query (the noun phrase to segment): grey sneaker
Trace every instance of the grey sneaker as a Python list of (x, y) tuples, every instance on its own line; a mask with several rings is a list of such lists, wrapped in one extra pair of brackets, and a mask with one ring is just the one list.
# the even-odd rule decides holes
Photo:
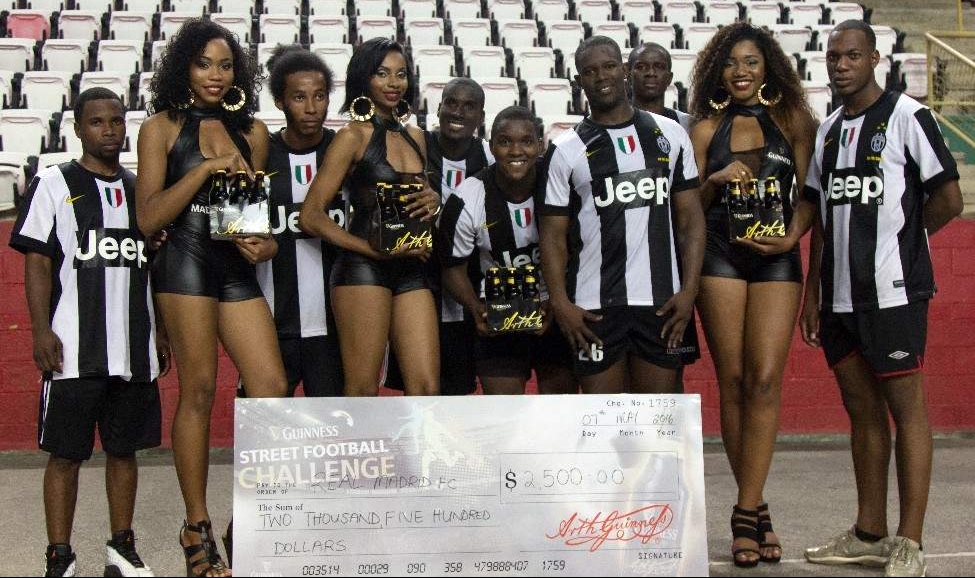
[(926, 570), (926, 564), (923, 552), (917, 542), (905, 537), (898, 536), (889, 539), (892, 549), (889, 559), (886, 564), (885, 571), (886, 576), (904, 577), (925, 576)]
[(856, 564), (873, 567), (882, 567), (887, 564), (889, 548), (887, 539), (881, 540), (874, 543), (864, 542), (856, 537), (854, 529), (851, 529), (831, 539), (825, 545), (805, 549), (805, 559), (811, 563), (831, 565)]

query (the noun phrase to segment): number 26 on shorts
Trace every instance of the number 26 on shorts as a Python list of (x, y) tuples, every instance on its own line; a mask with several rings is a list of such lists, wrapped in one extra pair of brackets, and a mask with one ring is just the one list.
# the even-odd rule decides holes
[(591, 343), (588, 351), (585, 349), (580, 349), (578, 353), (578, 359), (581, 361), (601, 362), (604, 357), (603, 347), (600, 345), (595, 343)]

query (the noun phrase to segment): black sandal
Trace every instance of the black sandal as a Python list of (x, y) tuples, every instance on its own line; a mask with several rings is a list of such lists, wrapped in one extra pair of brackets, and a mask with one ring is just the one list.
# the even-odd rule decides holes
[[(229, 569), (221, 558), (213, 539), (211, 523), (207, 520), (203, 520), (194, 525), (190, 525), (185, 520), (179, 535), (179, 542), (184, 552), (186, 563), (187, 577), (193, 577), (212, 576), (216, 574), (221, 574)], [(184, 532), (201, 534), (201, 544), (183, 545), (182, 537)], [(200, 553), (204, 555), (196, 558)]]
[(781, 543), (776, 543), (768, 542), (766, 536), (774, 532), (770, 517), (769, 507), (767, 503), (757, 505), (758, 516), (757, 529), (759, 536), (760, 551), (772, 548), (778, 549), (778, 554), (774, 556), (766, 556), (760, 552), (760, 560), (765, 563), (780, 563), (782, 554), (782, 547)]
[[(733, 540), (741, 539), (745, 539), (753, 541), (758, 545), (759, 539), (757, 524), (758, 512), (746, 510), (735, 506), (733, 509), (733, 514), (731, 518), (731, 525)], [(732, 548), (733, 563), (736, 567), (745, 568), (751, 568), (756, 567), (759, 563), (761, 558), (761, 554), (759, 550), (752, 548), (735, 548), (733, 541)], [(739, 555), (753, 553), (758, 556), (753, 559), (750, 558), (740, 559)]]

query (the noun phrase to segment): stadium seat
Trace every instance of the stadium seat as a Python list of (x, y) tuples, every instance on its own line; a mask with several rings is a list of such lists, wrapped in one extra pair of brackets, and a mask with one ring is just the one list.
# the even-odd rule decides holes
[(860, 4), (851, 2), (830, 2), (825, 6), (829, 13), (829, 17), (828, 22), (835, 24), (848, 20), (864, 20), (864, 9)]
[(737, 2), (722, 0), (710, 0), (702, 3), (704, 11), (704, 21), (714, 25), (722, 26), (735, 23), (739, 18), (739, 6)]
[(898, 53), (891, 56), (892, 60), (898, 64), (900, 74), (902, 75), (904, 84), (904, 93), (916, 99), (926, 99), (928, 95), (927, 56), (925, 53)]
[(118, 11), (112, 11), (109, 17), (109, 37), (118, 40), (132, 40), (145, 42), (150, 38), (152, 27), (152, 13), (146, 12)]
[[(484, 107), (486, 119), (495, 117), (500, 111), (509, 106), (519, 104), (520, 98), (520, 90), (516, 79), (499, 77), (493, 78), (483, 78), (478, 80), (485, 93), (485, 103)], [(486, 120), (486, 125), (489, 124)]]
[(278, 44), (270, 42), (257, 43), (257, 48), (256, 57), (258, 64), (262, 66), (266, 69), (269, 61), (274, 51)]
[(242, 43), (249, 43), (251, 39), (252, 19), (250, 13), (241, 13), (221, 12), (212, 14), (210, 18), (212, 22), (220, 25), (234, 33)]
[(298, 15), (301, 11), (301, 0), (264, 0), (263, 5), (263, 13), (268, 14)]
[(258, 110), (262, 112), (277, 110), (275, 104), (274, 99), (269, 84), (265, 82), (258, 93)]
[(508, 48), (521, 47), (533, 47), (539, 45), (538, 30), (538, 25), (536, 21), (532, 19), (521, 19), (519, 20), (498, 20), (497, 22), (499, 41), (501, 45)]
[(690, 50), (701, 51), (718, 31), (718, 26), (711, 24), (691, 24), (684, 27), (684, 36), (685, 48)]
[[(66, 8), (66, 0), (29, 0), (28, 4), (31, 10), (45, 11), (48, 15)], [(9, 0), (4, 2), (5, 8), (11, 7), (16, 8), (18, 4), (17, 0)], [(24, 2), (20, 2), (20, 4), (24, 4)]]
[(163, 40), (152, 41), (150, 48), (150, 69), (155, 69), (156, 64), (162, 56), (169, 41)]
[(137, 174), (138, 166), (138, 157), (136, 151), (122, 151), (119, 156), (119, 162), (122, 167)]
[[(105, 13), (110, 12), (114, 6), (114, 0), (74, 0), (73, 9), (84, 10), (90, 10)], [(36, 0), (30, 0), (31, 4), (36, 5)], [(68, 3), (67, 0), (64, 1), (65, 7)]]
[(813, 111), (817, 116), (819, 121), (824, 121), (831, 111), (832, 99), (832, 91), (828, 84), (822, 82), (810, 81), (803, 81), (803, 87), (806, 92), (808, 102)]
[(789, 23), (798, 26), (805, 26), (812, 27), (820, 24), (823, 16), (821, 5), (817, 3), (813, 4), (799, 3), (789, 3), (786, 8), (789, 14)]
[(72, 73), (55, 71), (30, 71), (25, 73), (21, 81), (21, 99), (23, 108), (54, 110), (59, 111), (70, 105), (71, 93), (71, 84)]
[(326, 118), (323, 124), (327, 128), (332, 130), (337, 131), (343, 127), (348, 123), (348, 119), (343, 116), (340, 116), (336, 118)]
[(272, 134), (286, 127), (286, 118), (283, 112), (275, 108), (268, 110), (261, 109), (254, 117), (264, 122), (267, 127), (268, 131)]
[(130, 73), (106, 72), (86, 72), (81, 75), (79, 86), (79, 94), (89, 88), (100, 87), (106, 88), (118, 94), (126, 106), (130, 101), (129, 93), (130, 77)]
[(526, 89), (529, 108), (538, 116), (545, 114), (568, 114), (572, 106), (573, 97), (572, 86), (569, 80), (561, 78), (551, 78), (549, 79), (537, 79), (526, 81)]
[(348, 16), (347, 11), (347, 4), (345, 0), (309, 0), (309, 11), (311, 16)]
[(81, 10), (65, 10), (60, 12), (58, 19), (58, 37), (68, 39), (96, 40), (100, 37), (102, 12)]
[(271, 43), (291, 44), (299, 42), (300, 32), (300, 16), (294, 15), (276, 13), (274, 14), (264, 14), (260, 15), (259, 25), (260, 43)]
[(891, 60), (889, 56), (881, 56), (874, 70), (876, 82), (884, 89), (888, 86), (890, 80), (889, 76), (892, 69)]
[(898, 41), (898, 34), (896, 30), (888, 26), (876, 25), (872, 25), (876, 38), (876, 47), (881, 56), (889, 56), (895, 53)]
[(76, 136), (74, 128), (74, 114), (72, 110), (66, 110), (61, 115), (58, 127), (58, 139), (54, 148), (61, 151), (66, 151), (75, 152), (80, 154), (82, 151), (82, 145), (80, 139)]
[(209, 0), (170, 0), (170, 11), (179, 12), (194, 12), (198, 15), (205, 13), (209, 11)]
[(480, 0), (443, 0), (444, 17), (451, 20), (464, 19), (480, 18), (481, 14), (481, 5)]
[(540, 119), (543, 125), (545, 145), (547, 145), (561, 133), (570, 130), (585, 118), (579, 115), (541, 115)]
[(532, 9), (533, 17), (538, 21), (542, 23), (559, 20), (564, 20), (568, 19), (570, 10), (569, 5), (567, 0), (534, 0), (532, 3)]
[(28, 163), (28, 154), (11, 151), (6, 152), (0, 152), (0, 211), (5, 211), (14, 208), (17, 198), (26, 194), (26, 177), (24, 168)]
[(9, 37), (18, 38), (27, 38), (37, 40), (42, 40), (50, 37), (51, 33), (50, 22), (49, 18), (50, 14), (43, 11), (35, 10), (14, 9), (9, 11), (7, 15), (6, 28), (6, 32)]
[(144, 110), (127, 111), (125, 116), (126, 130), (126, 136), (128, 143), (128, 149), (133, 151), (137, 150), (138, 137), (142, 124), (147, 117), (147, 112)]
[(416, 75), (420, 77), (433, 77), (452, 76), (456, 75), (456, 55), (454, 46), (432, 45), (413, 45), (412, 50), (412, 60)]
[(671, 55), (672, 63), (673, 83), (679, 83), (684, 88), (689, 88), (689, 84), (694, 66), (698, 55), (697, 51), (682, 49), (675, 49), (670, 51)]
[(803, 80), (813, 81), (819, 83), (828, 83), (829, 80), (826, 68), (826, 61), (825, 52), (821, 51), (805, 51), (797, 53), (801, 61), (804, 62), (803, 70), (805, 74)]
[(339, 110), (343, 104), (346, 96), (346, 81), (343, 79), (334, 79), (334, 85), (330, 96), (329, 105), (325, 114), (329, 117), (341, 117)]
[[(561, 50), (564, 55), (574, 54), (576, 49), (585, 37), (585, 30), (581, 21), (574, 20), (566, 20), (562, 21), (554, 21), (546, 24), (546, 38), (548, 45), (554, 49)], [(569, 65), (568, 58), (565, 58), (566, 67)]]
[(137, 103), (139, 108), (145, 108), (150, 98), (150, 83), (154, 73), (152, 71), (140, 73), (138, 83), (136, 90)]
[(665, 91), (664, 100), (664, 106), (674, 109), (678, 109), (679, 105), (679, 95), (680, 93), (677, 87), (672, 84), (667, 87)]
[(0, 110), (0, 138), (3, 146), (0, 150), (18, 152), (30, 155), (37, 155), (45, 149), (50, 139), (50, 122), (52, 111), (33, 108), (31, 109), (14, 109)]
[(825, 50), (830, 33), (834, 30), (834, 24), (821, 24), (816, 26), (810, 27), (813, 34), (813, 44), (812, 49)]
[(768, 27), (780, 23), (782, 8), (778, 2), (771, 2), (767, 0), (743, 0), (743, 4), (747, 21), (756, 26), (763, 26)]
[(495, 21), (524, 19), (527, 12), (523, 0), (487, 0), (487, 6), (489, 17)]
[(405, 19), (410, 18), (433, 18), (437, 17), (437, 4), (436, 0), (400, 0), (398, 4), (400, 12), (400, 16)]
[(97, 66), (100, 71), (117, 71), (129, 73), (137, 73), (142, 71), (143, 65), (143, 53), (144, 43), (139, 41), (125, 40), (103, 40), (98, 43), (97, 58)]
[(44, 70), (78, 73), (88, 69), (89, 61), (89, 47), (90, 41), (77, 39), (48, 39), (41, 47), (41, 63)]
[(652, 0), (622, 0), (619, 4), (619, 15), (621, 20), (631, 23), (638, 27), (643, 24), (652, 21), (655, 15), (655, 8)]
[(623, 50), (632, 46), (630, 26), (625, 22), (615, 21), (597, 21), (592, 23), (592, 35), (601, 35), (613, 39)]
[(516, 47), (511, 49), (513, 60), (514, 72), (517, 77), (523, 80), (554, 77), (556, 72), (556, 61), (554, 50), (549, 47), (540, 47), (522, 48)]
[(315, 43), (332, 42), (349, 43), (350, 38), (349, 33), (349, 20), (348, 16), (333, 15), (323, 15), (321, 16), (309, 16), (308, 20), (309, 36), (310, 42)]
[(385, 17), (392, 16), (391, 11), (392, 2), (388, 0), (354, 0), (353, 5), (358, 16), (373, 17)]
[(477, 79), (484, 77), (498, 77), (506, 75), (506, 56), (504, 48), (496, 46), (484, 46), (462, 49), (462, 60), (464, 64), (465, 76)]
[(7, 70), (0, 69), (0, 100), (4, 109), (13, 105), (13, 84), (14, 72)]
[(683, 27), (696, 21), (697, 13), (697, 7), (695, 2), (686, 0), (664, 0), (660, 2), (661, 8), (661, 15), (665, 21), (677, 24)]
[[(43, 153), (37, 156), (37, 170), (39, 171), (48, 168), (48, 167), (76, 160), (81, 157), (81, 151), (63, 151), (61, 152), (53, 152)], [(2, 201), (0, 201), (0, 205), (2, 205)]]
[(812, 30), (803, 26), (780, 24), (770, 27), (774, 37), (779, 43), (784, 51), (788, 54), (806, 51), (808, 48), (812, 39)]
[(425, 76), (419, 80), (418, 84), (420, 97), (419, 100), (421, 108), (427, 115), (436, 114), (442, 99), (442, 93), (445, 86), (453, 77), (439, 77)]
[(337, 43), (314, 43), (309, 46), (310, 50), (324, 60), (331, 69), (335, 78), (344, 79), (347, 73), (348, 64), (353, 52), (353, 48), (351, 44)]
[(200, 14), (181, 12), (163, 12), (159, 14), (159, 40), (169, 40), (179, 30), (186, 21), (193, 19), (198, 18)]
[(583, 21), (582, 22), (594, 23), (612, 19), (612, 5), (609, 0), (579, 0), (575, 1), (576, 19)]
[(404, 36), (407, 44), (419, 44), (423, 45), (444, 44), (445, 38), (445, 25), (443, 19), (439, 18), (423, 17), (408, 17), (404, 19)]
[(397, 18), (389, 16), (362, 16), (357, 19), (357, 35), (359, 43), (375, 38), (388, 38), (396, 41), (398, 33)]
[(639, 27), (638, 32), (638, 38), (640, 43), (645, 43), (654, 42), (669, 49), (674, 49), (676, 42), (676, 30), (673, 25), (665, 22), (648, 22)]
[(450, 18), (453, 44), (459, 46), (482, 46), (491, 44), (491, 21), (487, 19), (477, 18)]
[(35, 40), (26, 38), (0, 38), (0, 69), (21, 73), (33, 69), (35, 56), (34, 57)]

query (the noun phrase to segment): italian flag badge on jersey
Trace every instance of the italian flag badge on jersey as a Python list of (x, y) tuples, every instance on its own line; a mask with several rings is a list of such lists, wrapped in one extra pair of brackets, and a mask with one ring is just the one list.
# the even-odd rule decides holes
[(453, 189), (460, 185), (464, 178), (464, 171), (456, 169), (450, 169), (445, 172), (444, 177), (444, 184), (448, 189)]
[(634, 135), (627, 135), (629, 136), (617, 137), (617, 143), (618, 147), (623, 153), (628, 155), (633, 153), (636, 148), (636, 140)]
[(302, 185), (309, 184), (313, 177), (313, 166), (310, 164), (303, 164), (301, 165), (295, 165), (293, 169), (294, 174), (294, 178), (297, 183)]
[(532, 221), (532, 216), (531, 209), (526, 207), (527, 208), (521, 208), (513, 211), (515, 223), (521, 228), (525, 228), (529, 227)]
[(841, 144), (845, 147), (849, 147), (853, 142), (855, 137), (856, 127), (852, 127), (843, 129), (841, 139)]
[(112, 187), (108, 186), (104, 188), (105, 199), (112, 208), (118, 208), (124, 204), (124, 193), (122, 188)]

